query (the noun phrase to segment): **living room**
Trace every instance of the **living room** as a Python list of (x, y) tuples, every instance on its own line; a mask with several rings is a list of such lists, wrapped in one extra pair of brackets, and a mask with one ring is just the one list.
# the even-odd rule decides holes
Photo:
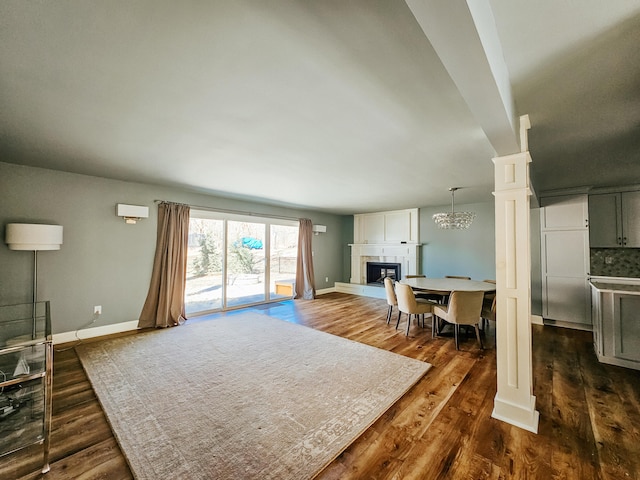
[[(458, 274), (480, 279), (497, 278), (496, 245), (504, 220), (496, 215), (494, 159), (526, 152), (531, 154), (531, 210), (519, 219), (529, 225), (526, 246), (530, 251), (530, 314), (541, 320), (544, 312), (539, 199), (557, 192), (587, 194), (593, 188), (636, 188), (640, 181), (637, 142), (637, 100), (639, 8), (633, 2), (618, 0), (605, 7), (596, 1), (582, 8), (579, 19), (572, 6), (491, 0), (480, 5), (436, 5), (413, 1), (334, 3), (279, 2), (275, 5), (175, 5), (171, 2), (102, 5), (94, 3), (36, 4), (10, 1), (0, 7), (4, 27), (0, 35), (2, 72), (0, 164), (1, 223), (44, 223), (64, 226), (64, 241), (59, 251), (38, 253), (38, 299), (50, 301), (54, 344), (135, 330), (151, 278), (157, 232), (157, 200), (268, 217), (307, 218), (327, 229), (312, 239), (316, 289), (332, 303), (336, 295), (351, 305), (347, 312), (384, 316), (385, 302), (335, 293), (335, 283), (350, 282), (354, 215), (418, 207), (421, 249), (420, 272), (432, 278)], [(33, 252), (16, 252), (1, 244), (0, 300), (3, 305), (31, 303), (33, 290)], [(390, 335), (383, 348), (396, 349), (449, 362), (454, 354), (443, 343), (423, 344), (413, 333), (402, 348), (403, 337), (385, 328), (372, 337)], [(438, 231), (431, 215), (451, 209), (448, 187), (457, 187), (455, 210), (477, 213), (469, 230)], [(114, 213), (117, 203), (149, 207), (149, 216), (129, 225)], [(518, 122), (527, 113), (532, 121), (527, 145)], [(465, 353), (479, 368), (460, 373), (460, 380), (480, 369), (482, 353)], [(579, 350), (585, 337), (561, 338)], [(329, 331), (324, 315), (305, 305)], [(495, 381), (495, 364), (488, 370)], [(634, 463), (624, 465), (633, 474)]]

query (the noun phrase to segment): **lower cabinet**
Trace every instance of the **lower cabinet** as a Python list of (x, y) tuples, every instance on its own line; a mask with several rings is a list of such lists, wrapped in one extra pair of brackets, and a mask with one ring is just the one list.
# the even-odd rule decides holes
[(613, 345), (613, 356), (618, 359), (637, 362), (637, 368), (640, 368), (640, 295), (627, 295), (618, 293), (613, 295), (613, 327), (612, 331), (613, 335), (612, 341)]
[(593, 282), (592, 287), (592, 315), (595, 351), (601, 362), (640, 370), (640, 285), (635, 287), (623, 286), (624, 290), (617, 290), (615, 286)]
[(542, 231), (542, 242), (541, 246), (542, 258), (543, 316), (546, 323), (575, 328), (592, 329), (591, 323), (589, 291), (588, 262), (589, 253), (588, 232), (584, 230), (554, 231)]

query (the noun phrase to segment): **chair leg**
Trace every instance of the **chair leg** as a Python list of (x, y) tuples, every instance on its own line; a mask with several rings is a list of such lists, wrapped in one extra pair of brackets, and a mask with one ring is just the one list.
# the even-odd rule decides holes
[(409, 335), (409, 331), (411, 322), (411, 314), (407, 314), (407, 325), (406, 336), (408, 336)]
[(474, 325), (475, 330), (477, 339), (479, 343), (480, 347), (481, 351), (482, 350), (484, 349), (482, 340), (480, 334), (479, 327), (476, 323), (476, 325)]
[(456, 324), (454, 326), (454, 333), (456, 350), (459, 350), (459, 326), (460, 325)]
[(399, 309), (398, 316), (395, 328), (397, 330), (399, 325), (402, 313)]
[(389, 305), (387, 315), (387, 322), (386, 320), (387, 326), (390, 322), (392, 311), (392, 305)]
[(487, 330), (489, 327), (489, 320), (486, 318), (482, 317), (481, 319), (482, 323), (482, 327), (480, 328), (484, 331), (483, 332)]

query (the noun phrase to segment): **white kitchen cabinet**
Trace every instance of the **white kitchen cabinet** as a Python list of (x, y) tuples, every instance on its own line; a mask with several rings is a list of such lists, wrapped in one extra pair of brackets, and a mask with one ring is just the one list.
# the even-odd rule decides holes
[[(594, 320), (594, 343), (596, 354), (601, 362), (640, 370), (640, 284), (637, 280), (633, 283), (615, 283), (611, 280), (592, 280), (591, 284), (592, 288), (593, 306), (592, 312)], [(617, 279), (616, 282), (623, 282), (625, 279)]]
[(623, 246), (638, 248), (640, 247), (640, 191), (633, 192), (624, 192), (621, 194), (622, 200), (622, 215), (623, 237)]
[(589, 277), (589, 244), (587, 195), (569, 195), (543, 198), (541, 202), (541, 254), (543, 297), (543, 317), (546, 323), (582, 329), (592, 329)]
[(544, 197), (541, 201), (541, 228), (546, 231), (555, 230), (584, 230), (588, 229), (588, 221), (589, 215), (587, 197), (586, 195), (560, 195), (556, 196)]
[(640, 249), (640, 191), (625, 192), (589, 195), (590, 243), (591, 247), (600, 248), (631, 247)]
[(640, 296), (618, 293), (613, 295), (613, 330), (614, 334), (613, 353), (616, 358), (632, 361), (640, 363)]

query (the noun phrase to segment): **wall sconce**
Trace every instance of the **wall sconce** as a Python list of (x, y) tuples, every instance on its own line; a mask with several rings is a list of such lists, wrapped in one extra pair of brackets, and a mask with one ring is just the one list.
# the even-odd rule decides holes
[(313, 230), (314, 235), (318, 235), (320, 233), (326, 233), (326, 226), (324, 225), (318, 225), (314, 224), (312, 227), (312, 232)]
[(116, 215), (120, 217), (124, 217), (125, 223), (130, 224), (136, 224), (137, 220), (149, 217), (149, 208), (145, 206), (141, 206), (122, 204), (116, 204)]

